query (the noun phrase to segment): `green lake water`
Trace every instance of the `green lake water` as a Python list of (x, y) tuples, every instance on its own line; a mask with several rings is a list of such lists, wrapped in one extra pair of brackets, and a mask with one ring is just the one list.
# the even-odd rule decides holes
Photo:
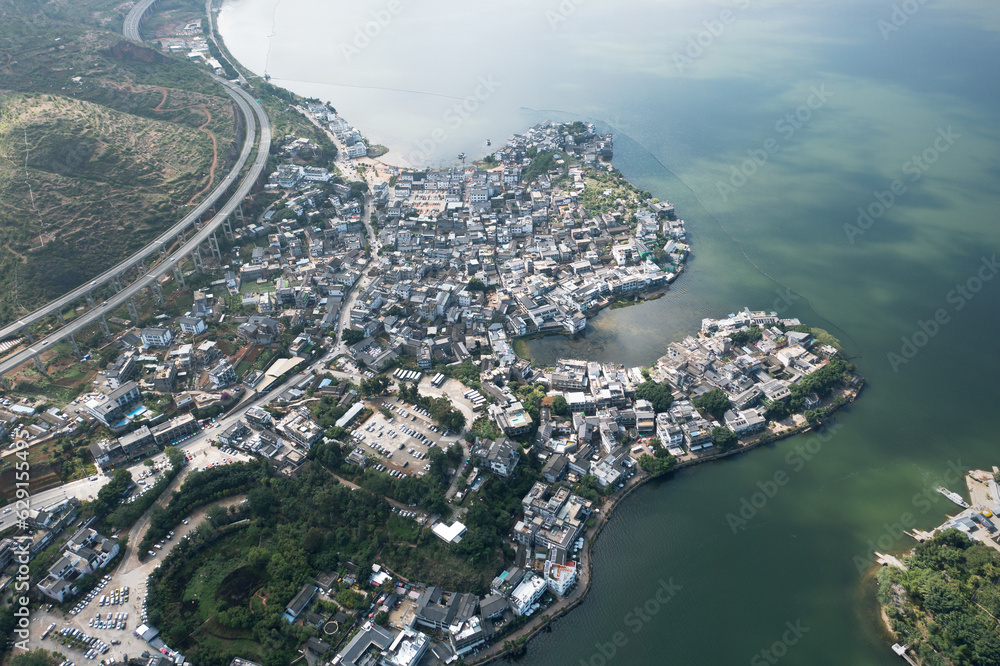
[[(897, 664), (879, 628), (872, 585), (859, 565), (873, 550), (903, 552), (912, 545), (897, 526), (934, 527), (955, 507), (932, 491), (943, 479), (964, 494), (953, 469), (1000, 465), (996, 418), (1000, 284), (993, 261), (1000, 238), (1000, 14), (993, 3), (977, 2), (892, 2), (655, 2), (651, 0), (465, 3), (449, 0), (416, 3), (231, 0), (224, 4), (218, 23), (230, 49), (248, 67), (297, 92), (328, 100), (372, 141), (388, 146), (387, 162), (452, 164), (460, 150), (476, 157), (540, 120), (592, 120), (615, 133), (615, 163), (634, 184), (676, 204), (695, 250), (685, 272), (662, 299), (597, 315), (581, 337), (532, 339), (526, 348), (542, 364), (564, 356), (646, 365), (664, 353), (668, 343), (695, 331), (703, 317), (718, 317), (746, 306), (794, 315), (839, 337), (869, 382), (860, 400), (841, 413), (825, 439), (794, 438), (728, 461), (691, 469), (639, 490), (619, 509), (594, 550), (596, 576), (588, 602), (531, 643), (524, 664)], [(664, 605), (654, 600), (661, 579), (681, 587)], [(769, 486), (777, 471), (787, 473), (787, 484)], [(859, 223), (859, 206), (872, 216)]]

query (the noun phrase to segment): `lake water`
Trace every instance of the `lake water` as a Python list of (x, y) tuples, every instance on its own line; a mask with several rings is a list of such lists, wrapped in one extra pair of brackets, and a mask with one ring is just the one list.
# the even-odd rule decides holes
[[(874, 550), (900, 552), (911, 546), (898, 525), (929, 528), (955, 508), (932, 490), (942, 480), (964, 493), (952, 469), (1000, 465), (996, 418), (1000, 284), (993, 261), (1000, 238), (1000, 13), (986, 1), (828, 2), (751, 1), (719, 4), (647, 0), (323, 2), (319, 0), (229, 0), (220, 12), (219, 27), (231, 51), (248, 67), (299, 93), (328, 100), (372, 141), (391, 148), (384, 160), (398, 164), (454, 164), (459, 151), (477, 157), (540, 120), (592, 120), (616, 133), (615, 165), (638, 186), (674, 203), (688, 227), (695, 255), (665, 298), (597, 316), (579, 339), (551, 338), (529, 341), (530, 354), (543, 363), (564, 355), (648, 365), (706, 318), (747, 307), (781, 311), (839, 336), (870, 382), (861, 399), (840, 415), (827, 439), (794, 438), (742, 457), (690, 470), (639, 490), (615, 515), (594, 550), (596, 573), (589, 601), (531, 643), (524, 664), (898, 664), (878, 626), (872, 587), (859, 564)], [(664, 580), (682, 587), (652, 615), (637, 614)], [(769, 484), (779, 470), (789, 477), (782, 487)]]

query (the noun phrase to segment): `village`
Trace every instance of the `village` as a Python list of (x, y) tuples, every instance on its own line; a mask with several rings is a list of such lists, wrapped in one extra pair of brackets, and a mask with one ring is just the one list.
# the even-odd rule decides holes
[[(519, 337), (547, 334), (579, 335), (602, 307), (630, 305), (663, 293), (682, 272), (690, 251), (684, 225), (670, 205), (632, 187), (611, 166), (613, 139), (585, 123), (537, 125), (476, 166), (408, 171), (373, 161), (361, 136), (325, 104), (301, 108), (339, 147), (336, 162), (320, 167), (301, 163), (319, 147), (288, 135), (265, 191), (273, 197), (258, 217), (235, 229), (233, 245), (185, 272), (163, 276), (162, 290), (191, 294), (181, 312), (156, 312), (99, 351), (103, 364), (88, 387), (63, 405), (26, 397), (5, 400), (1, 415), (15, 442), (5, 457), (45, 446), (57, 438), (85, 436), (88, 469), (77, 498), (56, 487), (38, 494), (28, 520), (17, 525), (7, 509), (0, 524), (11, 536), (0, 543), (1, 585), (13, 583), (12, 565), (28, 537), (32, 559), (48, 550), (52, 561), (33, 591), (64, 607), (33, 620), (47, 628), (43, 647), (60, 638), (93, 658), (116, 650), (165, 656), (163, 663), (185, 663), (146, 619), (145, 578), (206, 516), (186, 516), (182, 530), (128, 556), (136, 572), (122, 572), (118, 534), (98, 534), (78, 513), (117, 470), (129, 469), (138, 482), (150, 460), (170, 478), (235, 462), (261, 460), (283, 478), (295, 480), (310, 463), (314, 447), (338, 446), (351, 470), (398, 479), (435, 476), (444, 482), (442, 497), (412, 504), (389, 499), (394, 515), (430, 530), (448, 549), (461, 543), (484, 480), (514, 478), (525, 465), (540, 468), (504, 538), (513, 556), (482, 595), (408, 581), (380, 565), (326, 572), (302, 588), (286, 607), (285, 621), (317, 629), (301, 649), (309, 663), (410, 665), (485, 658), (537, 619), (577, 603), (589, 581), (589, 544), (614, 503), (643, 480), (813, 427), (856, 396), (862, 384), (829, 335), (773, 313), (745, 310), (709, 320), (648, 368), (566, 358), (542, 368), (514, 352)], [(95, 599), (93, 584), (134, 591), (133, 621), (115, 617), (119, 649), (78, 615)], [(323, 614), (313, 599), (332, 601), (343, 583), (365, 597), (364, 611)], [(164, 447), (176, 447), (185, 454), (168, 464)], [(147, 490), (145, 481), (127, 488), (124, 498)], [(131, 532), (129, 551), (143, 534)]]

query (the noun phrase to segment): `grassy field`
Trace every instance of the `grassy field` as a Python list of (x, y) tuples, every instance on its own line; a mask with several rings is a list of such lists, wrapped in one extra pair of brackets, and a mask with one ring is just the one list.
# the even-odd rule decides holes
[(0, 321), (4, 323), (79, 284), (135, 250), (185, 214), (191, 201), (203, 196), (238, 152), (238, 136), (230, 97), (194, 65), (122, 39), (119, 31), (128, 5), (97, 0), (56, 0), (44, 4), (10, 0), (0, 0), (0, 147), (0, 288)]

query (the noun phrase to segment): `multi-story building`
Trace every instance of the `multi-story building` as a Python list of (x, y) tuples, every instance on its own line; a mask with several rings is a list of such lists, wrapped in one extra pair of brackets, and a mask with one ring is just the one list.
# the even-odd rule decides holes
[(209, 371), (209, 378), (214, 388), (219, 389), (230, 385), (238, 381), (234, 370), (225, 359), (220, 359)]
[(86, 408), (91, 415), (106, 426), (121, 425), (125, 415), (124, 408), (140, 399), (140, 392), (138, 384), (133, 381), (128, 381), (107, 395), (104, 401), (93, 400), (86, 402)]
[(148, 347), (155, 347), (160, 348), (169, 346), (172, 340), (172, 334), (169, 329), (163, 328), (145, 328), (140, 331), (140, 338), (144, 345)]

